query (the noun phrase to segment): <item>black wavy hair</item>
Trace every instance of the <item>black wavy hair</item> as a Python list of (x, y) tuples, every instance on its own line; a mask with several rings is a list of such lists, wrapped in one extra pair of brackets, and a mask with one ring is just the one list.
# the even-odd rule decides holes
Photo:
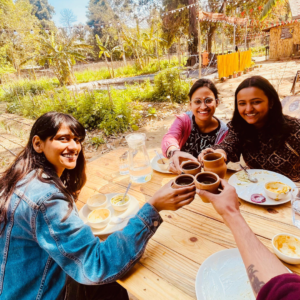
[(252, 76), (252, 77), (245, 79), (238, 87), (235, 92), (235, 107), (233, 116), (232, 121), (232, 125), (238, 133), (240, 138), (246, 145), (253, 149), (257, 149), (259, 147), (258, 138), (258, 133), (254, 126), (246, 122), (241, 116), (238, 110), (237, 100), (237, 96), (239, 92), (243, 89), (251, 87), (255, 87), (263, 91), (268, 99), (270, 108), (268, 114), (268, 118), (266, 123), (262, 129), (261, 129), (264, 137), (269, 140), (269, 142), (274, 149), (276, 149), (282, 146), (289, 134), (290, 129), (283, 114), (281, 102), (279, 98), (278, 94), (275, 89), (269, 81), (263, 77), (259, 76)]
[[(0, 175), (0, 195), (2, 198), (0, 202), (0, 219), (1, 227), (0, 234), (2, 233), (7, 223), (7, 209), (12, 195), (16, 187), (22, 186), (31, 180), (36, 177), (41, 181), (54, 183), (57, 188), (62, 192), (69, 203), (69, 210), (66, 216), (62, 221), (68, 217), (72, 210), (73, 206), (73, 202), (77, 200), (78, 193), (84, 185), (86, 181), (85, 165), (86, 165), (83, 149), (80, 152), (77, 159), (76, 167), (73, 169), (65, 169), (60, 178), (58, 177), (54, 167), (46, 158), (43, 153), (38, 153), (33, 149), (33, 136), (39, 136), (42, 142), (49, 138), (52, 140), (60, 129), (62, 125), (68, 126), (75, 136), (79, 138), (81, 144), (85, 138), (85, 129), (73, 116), (66, 114), (55, 112), (48, 112), (37, 119), (32, 128), (28, 142), (26, 146), (16, 158), (10, 167)], [(19, 182), (27, 176), (31, 171), (37, 171), (27, 180), (21, 183)], [(45, 179), (43, 174), (47, 175)]]
[(210, 89), (213, 93), (217, 101), (219, 93), (215, 85), (211, 80), (207, 79), (200, 79), (196, 81), (191, 88), (189, 94), (190, 102), (192, 97), (192, 96), (199, 88), (206, 87)]

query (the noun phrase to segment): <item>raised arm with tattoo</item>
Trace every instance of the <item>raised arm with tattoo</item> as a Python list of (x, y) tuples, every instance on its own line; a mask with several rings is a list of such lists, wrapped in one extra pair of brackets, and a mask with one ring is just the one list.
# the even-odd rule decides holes
[(239, 210), (238, 198), (235, 189), (224, 180), (221, 181), (223, 189), (222, 193), (215, 195), (202, 190), (196, 190), (200, 197), (203, 195), (208, 198), (216, 210), (222, 217), (225, 223), (230, 229), (232, 232), (244, 263), (255, 297), (264, 285), (273, 278), (282, 274), (288, 273), (287, 268), (281, 263), (277, 257), (273, 254), (261, 243), (245, 221)]

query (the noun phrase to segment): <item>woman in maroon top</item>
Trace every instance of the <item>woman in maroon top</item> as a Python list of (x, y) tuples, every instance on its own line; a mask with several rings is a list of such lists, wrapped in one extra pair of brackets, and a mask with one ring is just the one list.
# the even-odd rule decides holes
[(242, 154), (246, 165), (253, 169), (263, 169), (277, 172), (286, 176), (295, 181), (300, 181), (300, 121), (299, 119), (283, 115), (281, 103), (278, 95), (276, 91), (269, 81), (262, 77), (258, 76), (254, 76), (246, 79), (240, 84), (235, 93), (235, 109), (232, 121), (228, 123), (229, 131), (225, 139), (219, 144), (202, 151), (198, 158), (201, 162), (204, 155), (211, 152), (217, 152), (222, 153), (227, 161), (238, 162)]
[(221, 182), (223, 189), (222, 193), (216, 195), (203, 190), (196, 191), (199, 196), (203, 196), (209, 199), (215, 209), (221, 216), (226, 224), (232, 232), (244, 263), (250, 283), (255, 296), (257, 296), (257, 300), (300, 300), (300, 277), (295, 274), (290, 274), (287, 269), (258, 239), (247, 224), (240, 212), (238, 198), (234, 187), (230, 186), (224, 179)]

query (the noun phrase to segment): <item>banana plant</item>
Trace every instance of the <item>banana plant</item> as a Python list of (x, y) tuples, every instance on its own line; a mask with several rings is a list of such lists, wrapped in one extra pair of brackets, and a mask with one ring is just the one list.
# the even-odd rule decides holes
[[(103, 55), (105, 59), (106, 64), (111, 77), (112, 78), (114, 78), (114, 70), (112, 61), (112, 57), (111, 53), (107, 47), (109, 41), (109, 37), (108, 35), (105, 42), (104, 45), (98, 35), (96, 35), (96, 41), (100, 51), (99, 52), (99, 58), (103, 57), (101, 56)], [(111, 67), (110, 69), (109, 64), (107, 58), (111, 58)]]
[(92, 51), (92, 46), (82, 43), (77, 41), (77, 37), (71, 37), (71, 38), (57, 34), (52, 33), (49, 37), (40, 36), (37, 40), (40, 45), (40, 52), (36, 58), (42, 66), (47, 62), (53, 69), (53, 71), (62, 86), (63, 85), (74, 84), (76, 81), (73, 71), (73, 65), (75, 65), (77, 61), (85, 61), (88, 53)]
[(274, 7), (282, 0), (269, 0), (264, 7), (264, 8), (260, 16), (260, 21), (263, 21), (268, 15), (271, 11), (273, 7)]

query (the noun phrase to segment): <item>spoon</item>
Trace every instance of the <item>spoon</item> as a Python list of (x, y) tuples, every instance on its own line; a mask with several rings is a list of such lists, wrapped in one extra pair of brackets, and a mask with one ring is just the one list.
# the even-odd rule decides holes
[(240, 164), (239, 164), (242, 169), (244, 170), (248, 177), (249, 181), (254, 182), (252, 183), (257, 183), (258, 182), (257, 178), (254, 177), (249, 174), (246, 168), (247, 167), (244, 167)]
[(111, 222), (117, 224), (121, 223), (126, 220), (132, 218), (136, 216), (133, 214), (130, 215), (126, 217), (121, 218), (123, 217), (112, 217), (110, 221)]
[(163, 164), (165, 164), (165, 163), (162, 156), (161, 157), (161, 153), (160, 155), (156, 149), (155, 151), (157, 155), (162, 161)]
[(125, 193), (123, 197), (122, 201), (120, 201), (120, 204), (124, 204), (124, 200), (131, 186), (132, 182), (130, 181), (128, 185)]

